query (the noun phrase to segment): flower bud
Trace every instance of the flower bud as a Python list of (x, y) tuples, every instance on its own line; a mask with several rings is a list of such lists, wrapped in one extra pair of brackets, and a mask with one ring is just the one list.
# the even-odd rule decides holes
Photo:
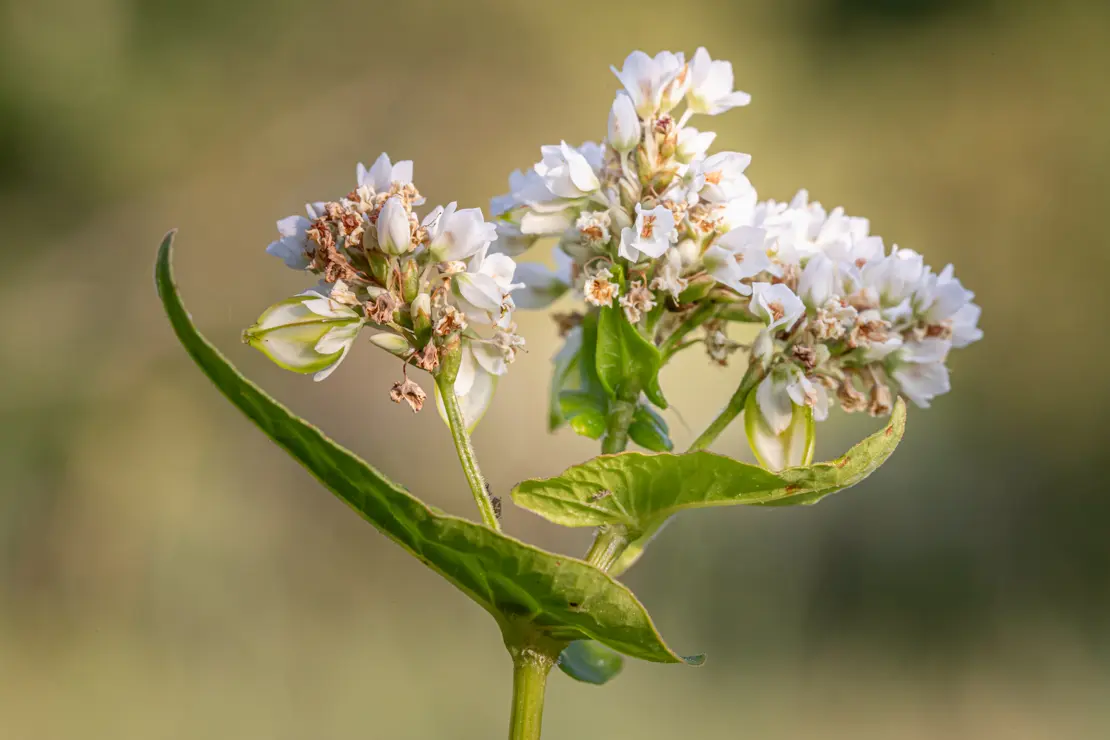
[(377, 346), (397, 356), (402, 357), (411, 352), (413, 348), (405, 338), (396, 334), (384, 333), (380, 333), (370, 337), (370, 341)]
[(811, 464), (815, 449), (815, 427), (814, 412), (812, 407), (794, 404), (782, 386), (782, 379), (769, 376), (763, 380), (757, 390), (749, 394), (744, 411), (744, 425), (749, 444), (760, 465), (775, 472), (787, 467)]
[(379, 249), (392, 255), (400, 255), (410, 251), (413, 247), (409, 217), (400, 198), (394, 195), (388, 199), (380, 211), (377, 222), (377, 233)]
[(282, 368), (303, 374), (314, 373), (314, 379), (318, 381), (327, 377), (346, 355), (363, 324), (362, 318), (353, 309), (314, 292), (307, 292), (276, 304), (263, 312), (256, 323), (244, 331), (243, 338), (246, 343), (260, 351)]
[(431, 301), (430, 296), (426, 293), (418, 295), (411, 303), (410, 309), (414, 332), (421, 341), (426, 341), (430, 335), (432, 327), (431, 320)]
[(417, 296), (419, 291), (420, 268), (415, 259), (408, 259), (403, 261), (401, 268), (401, 286), (403, 301), (410, 304)]
[(642, 128), (633, 103), (630, 97), (625, 92), (618, 92), (611, 108), (608, 124), (608, 141), (614, 150), (623, 154), (630, 151), (639, 144)]
[(751, 356), (753, 360), (761, 363), (765, 366), (769, 364), (774, 354), (774, 342), (768, 330), (765, 329), (760, 331), (753, 342), (751, 350)]

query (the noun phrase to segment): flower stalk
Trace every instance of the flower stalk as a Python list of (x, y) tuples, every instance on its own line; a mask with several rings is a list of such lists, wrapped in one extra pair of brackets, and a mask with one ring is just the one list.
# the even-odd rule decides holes
[(629, 544), (627, 528), (618, 524), (599, 528), (594, 541), (584, 559), (590, 564), (603, 571), (608, 571), (619, 558)]
[(436, 378), (443, 404), (447, 421), (451, 431), (457, 454), (483, 522), (487, 526), (497, 531), (501, 529), (500, 522), (479, 467), (458, 399), (454, 389), (454, 381), (441, 372)]
[(616, 454), (625, 450), (629, 440), (629, 430), (636, 408), (636, 401), (618, 398), (611, 400), (607, 418), (607, 426), (605, 436), (602, 442), (602, 454)]
[(754, 360), (749, 366), (738, 387), (726, 406), (710, 424), (688, 448), (688, 452), (707, 449), (736, 418), (743, 410), (748, 397), (764, 377), (765, 371), (763, 364)]

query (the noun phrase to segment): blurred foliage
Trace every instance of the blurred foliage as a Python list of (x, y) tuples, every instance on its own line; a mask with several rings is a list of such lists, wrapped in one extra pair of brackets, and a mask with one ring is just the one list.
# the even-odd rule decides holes
[[(707, 48), (732, 62), (754, 105), (701, 124), (719, 130), (719, 146), (753, 153), (752, 178), (765, 196), (784, 198), (803, 185), (824, 202), (872, 218), (875, 231), (941, 265), (950, 260), (984, 307), (985, 341), (954, 357), (953, 392), (927, 412), (911, 412), (905, 441), (891, 462), (852, 494), (800, 511), (733, 511), (679, 516), (627, 578), (679, 649), (710, 654), (698, 671), (633, 664), (602, 691), (553, 680), (546, 734), (558, 737), (702, 737), (1099, 738), (1108, 736), (1110, 505), (1101, 476), (1102, 420), (1110, 408), (1099, 322), (1110, 310), (1104, 279), (1110, 265), (1100, 214), (1110, 190), (1110, 100), (1101, 71), (1110, 66), (1110, 6), (1094, 2), (855, 0), (564, 2), (556, 10), (523, 0), (469, 2), (10, 0), (0, 5), (0, 216), (5, 219), (0, 309), (9, 318), (0, 350), (0, 738), (485, 737), (503, 732), (510, 667), (483, 615), (349, 514), (221, 402), (172, 341), (149, 280), (155, 245), (168, 227), (181, 226), (179, 281), (198, 322), (253, 378), (395, 478), (453, 513), (472, 513), (448, 438), (435, 414), (413, 416), (386, 399), (398, 365), (364, 344), (324, 386), (283, 374), (236, 344), (241, 327), (303, 282), (261, 253), (278, 218), (351, 185), (355, 162), (386, 152), (416, 161), (416, 179), (431, 201), (481, 205), (546, 142), (600, 137), (615, 83), (606, 69), (634, 48)], [(543, 396), (556, 331), (545, 316), (523, 317), (530, 350), (505, 379), (474, 440), (495, 490), (581, 462), (595, 446), (566, 432), (548, 438)], [(728, 398), (740, 369), (712, 370), (695, 348), (662, 374), (672, 435), (681, 449)], [(562, 532), (510, 507), (507, 530), (560, 551), (584, 552), (583, 532)], [(820, 429), (818, 458), (832, 457), (876, 427), (873, 420), (836, 415)], [(734, 428), (716, 449), (743, 456), (742, 431)]]

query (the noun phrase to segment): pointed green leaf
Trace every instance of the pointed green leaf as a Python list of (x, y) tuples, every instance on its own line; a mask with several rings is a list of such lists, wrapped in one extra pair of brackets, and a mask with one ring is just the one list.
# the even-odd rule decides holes
[(558, 665), (565, 674), (579, 681), (596, 685), (603, 685), (618, 675), (623, 668), (623, 656), (595, 640), (579, 640), (571, 643), (559, 656)]
[(706, 451), (678, 454), (625, 453), (601, 456), (570, 468), (557, 478), (529, 480), (516, 486), (512, 492), (514, 502), (558, 524), (573, 527), (619, 525), (626, 527), (633, 540), (656, 531), (668, 517), (684, 509), (743, 504), (807, 504), (859, 482), (881, 465), (893, 452), (903, 434), (905, 422), (905, 404), (899, 400), (886, 427), (852, 448), (846, 455), (832, 462), (789, 469), (776, 473)]
[(599, 311), (596, 353), (596, 365), (598, 377), (607, 392), (613, 397), (628, 400), (638, 399), (641, 392), (645, 392), (651, 401), (661, 408), (667, 408), (667, 403), (659, 388), (658, 376), (662, 361), (660, 351), (628, 321), (619, 307), (608, 306)]
[(223, 395), (331, 491), (384, 534), (487, 610), (507, 635), (525, 630), (559, 642), (593, 638), (622, 653), (650, 661), (700, 663), (702, 658), (683, 659), (664, 644), (643, 606), (628, 589), (597, 569), (579, 560), (541, 550), (473, 522), (447, 515), (428, 506), (278, 403), (245, 378), (196, 330), (177, 293), (171, 266), (173, 231), (162, 241), (155, 274), (158, 291), (173, 329), (187, 352)]

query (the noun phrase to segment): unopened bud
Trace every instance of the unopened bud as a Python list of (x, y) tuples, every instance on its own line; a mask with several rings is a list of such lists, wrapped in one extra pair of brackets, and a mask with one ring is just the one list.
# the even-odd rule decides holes
[(411, 352), (413, 348), (405, 338), (395, 334), (385, 333), (380, 333), (370, 337), (370, 341), (377, 346), (399, 357), (403, 357)]
[(623, 92), (618, 92), (611, 108), (608, 124), (608, 142), (617, 152), (626, 153), (638, 146), (641, 137), (642, 127), (633, 103), (628, 94)]
[(410, 311), (414, 330), (419, 338), (423, 341), (430, 335), (432, 326), (431, 321), (431, 302), (429, 294), (424, 293), (419, 295), (411, 302)]
[(392, 255), (401, 255), (411, 250), (413, 246), (409, 216), (400, 198), (394, 195), (388, 199), (380, 211), (377, 221), (377, 232), (379, 249)]
[(876, 382), (872, 387), (870, 393), (870, 405), (868, 409), (869, 413), (873, 416), (883, 416), (888, 415), (891, 411), (893, 403), (892, 395), (890, 389), (884, 384), (880, 382)]
[(420, 269), (416, 260), (411, 258), (403, 261), (401, 268), (401, 283), (402, 295), (404, 302), (411, 303), (417, 296), (419, 292), (419, 287)]

